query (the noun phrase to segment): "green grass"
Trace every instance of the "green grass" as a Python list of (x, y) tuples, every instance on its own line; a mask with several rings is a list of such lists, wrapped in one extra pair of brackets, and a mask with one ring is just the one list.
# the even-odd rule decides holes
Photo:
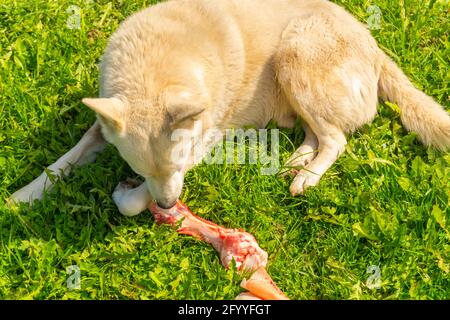
[[(450, 155), (421, 146), (414, 135), (405, 131), (394, 108), (382, 105), (374, 123), (362, 128), (349, 139), (347, 151), (325, 175), (319, 186), (296, 198), (289, 196), (289, 182), (280, 177), (260, 175), (258, 166), (200, 166), (187, 174), (183, 199), (198, 215), (229, 227), (243, 228), (252, 233), (269, 255), (269, 272), (282, 289), (293, 299), (450, 299)], [(13, 210), (0, 205), (0, 299), (232, 299), (239, 291), (240, 274), (232, 270), (226, 272), (212, 248), (196, 240), (177, 234), (169, 227), (157, 227), (149, 212), (134, 218), (122, 217), (115, 208), (110, 196), (117, 182), (135, 175), (110, 145), (95, 163), (77, 169), (41, 202)], [(4, 199), (37, 176), (41, 171), (74, 145), (96, 117), (79, 103), (82, 97), (96, 95), (98, 91), (98, 61), (109, 36), (124, 18), (153, 1), (108, 1), (2, 0), (0, 6), (0, 198)], [(448, 1), (369, 1), (338, 1), (364, 22), (368, 17), (366, 7), (376, 3), (382, 10), (381, 29), (372, 31), (380, 45), (396, 60), (417, 86), (449, 108), (450, 15)], [(304, 137), (300, 129), (282, 130), (281, 155), (284, 161)], [(381, 267), (382, 287), (377, 290), (366, 287), (367, 267), (372, 265)], [(81, 270), (81, 290), (68, 290), (66, 268), (77, 264)], [(76, 3), (81, 9), (81, 30), (67, 28), (67, 7)]]

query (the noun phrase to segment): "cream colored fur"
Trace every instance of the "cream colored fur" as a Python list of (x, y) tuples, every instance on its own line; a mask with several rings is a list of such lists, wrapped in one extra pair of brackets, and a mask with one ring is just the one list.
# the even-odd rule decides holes
[[(96, 112), (105, 139), (115, 145), (122, 156), (136, 172), (145, 178), (145, 184), (133, 189), (121, 183), (113, 194), (121, 212), (127, 215), (134, 215), (145, 209), (153, 197), (163, 206), (171, 206), (181, 193), (183, 178), (190, 165), (175, 163), (171, 157), (171, 151), (181, 146), (170, 139), (170, 132), (177, 128), (193, 129), (194, 120), (202, 121), (203, 130), (214, 128), (218, 130), (253, 125), (264, 127), (272, 118), (281, 126), (293, 126), (298, 115), (302, 120), (305, 133), (305, 141), (288, 161), (289, 165), (306, 167), (297, 172), (290, 189), (292, 194), (300, 194), (308, 187), (316, 185), (321, 177), (345, 149), (346, 135), (372, 120), (376, 114), (378, 96), (397, 103), (402, 111), (402, 119), (407, 129), (415, 131), (423, 142), (444, 150), (450, 148), (450, 117), (433, 99), (416, 89), (401, 71), (379, 48), (367, 29), (341, 7), (324, 0), (180, 0), (161, 3), (137, 13), (127, 19), (113, 35), (101, 61), (100, 99), (84, 99), (84, 103)], [(43, 177), (12, 195), (12, 201), (26, 201), (41, 198), (43, 192), (51, 186), (44, 172)], [(78, 163), (77, 157), (64, 156), (57, 166), (48, 169), (66, 172), (69, 165)], [(89, 144), (95, 141), (102, 145), (101, 139), (91, 139), (76, 150), (83, 154), (92, 154)]]

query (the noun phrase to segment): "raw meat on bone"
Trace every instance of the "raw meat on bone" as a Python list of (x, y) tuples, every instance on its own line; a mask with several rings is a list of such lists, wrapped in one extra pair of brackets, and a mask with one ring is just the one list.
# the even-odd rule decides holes
[(174, 208), (166, 209), (159, 208), (155, 202), (151, 204), (150, 209), (154, 216), (156, 221), (161, 224), (169, 224), (174, 226), (182, 219), (181, 226), (177, 231), (182, 234), (193, 236), (210, 244), (218, 251), (222, 264), (227, 268), (229, 268), (234, 258), (238, 270), (254, 271), (261, 267), (266, 267), (268, 256), (266, 252), (260, 248), (254, 237), (250, 234), (242, 230), (225, 228), (194, 215), (182, 202), (178, 201)]
[(265, 269), (268, 256), (266, 252), (260, 248), (254, 237), (250, 234), (242, 230), (225, 228), (194, 215), (186, 206), (178, 200), (175, 206), (169, 209), (160, 208), (154, 201), (149, 208), (158, 224), (168, 224), (174, 226), (181, 222), (177, 232), (195, 237), (210, 244), (218, 251), (222, 263), (226, 268), (230, 267), (232, 260), (235, 260), (237, 269), (243, 271), (252, 272), (251, 278), (242, 280), (241, 286), (250, 292), (243, 292), (235, 298), (238, 300), (288, 300), (288, 298), (275, 284)]

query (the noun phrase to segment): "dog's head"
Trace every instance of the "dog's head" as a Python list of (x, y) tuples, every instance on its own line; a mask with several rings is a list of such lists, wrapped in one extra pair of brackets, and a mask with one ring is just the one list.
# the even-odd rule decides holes
[(96, 112), (105, 139), (116, 147), (121, 155), (135, 172), (145, 178), (148, 189), (159, 205), (164, 208), (172, 207), (181, 194), (184, 177), (193, 156), (192, 136), (200, 135), (194, 124), (197, 120), (201, 122), (205, 112), (206, 105), (204, 97), (183, 86), (173, 85), (165, 88), (157, 96), (150, 99), (134, 98), (119, 96), (108, 98), (89, 98), (83, 99), (83, 103)]

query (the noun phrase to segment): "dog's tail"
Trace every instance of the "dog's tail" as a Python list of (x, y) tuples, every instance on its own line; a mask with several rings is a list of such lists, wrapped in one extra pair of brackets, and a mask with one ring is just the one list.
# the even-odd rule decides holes
[(401, 112), (401, 120), (407, 130), (417, 133), (419, 138), (424, 144), (433, 146), (444, 151), (450, 149), (450, 117), (443, 107), (438, 104), (430, 97), (415, 87), (395, 63), (387, 56), (383, 53), (383, 57), (380, 76), (378, 84), (379, 96), (383, 99), (396, 103), (399, 107)]

